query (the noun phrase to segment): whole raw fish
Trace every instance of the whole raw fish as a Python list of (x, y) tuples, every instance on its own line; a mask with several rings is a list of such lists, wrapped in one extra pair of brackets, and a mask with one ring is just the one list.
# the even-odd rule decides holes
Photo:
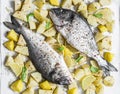
[(106, 60), (105, 60), (101, 57), (93, 35), (92, 30), (91, 30), (89, 25), (88, 23), (82, 16), (71, 10), (59, 8), (53, 8), (49, 13), (50, 16), (58, 32), (60, 32), (66, 40), (71, 46), (75, 48), (81, 52), (85, 54), (89, 57), (97, 61), (98, 63), (98, 64), (103, 71), (104, 72), (104, 76), (110, 75), (109, 71), (117, 71), (117, 69), (111, 64), (106, 62)]
[(63, 57), (59, 55), (56, 51), (53, 50), (49, 44), (44, 41), (44, 37), (41, 35), (39, 35), (33, 32), (26, 28), (21, 26), (13, 16), (11, 16), (11, 19), (12, 23), (8, 22), (4, 22), (4, 23), (8, 28), (13, 29), (17, 32), (17, 33), (22, 34), (26, 41), (29, 51), (29, 56), (35, 67), (42, 75), (43, 77), (49, 81), (59, 84), (67, 85), (71, 83), (73, 79), (64, 61)]

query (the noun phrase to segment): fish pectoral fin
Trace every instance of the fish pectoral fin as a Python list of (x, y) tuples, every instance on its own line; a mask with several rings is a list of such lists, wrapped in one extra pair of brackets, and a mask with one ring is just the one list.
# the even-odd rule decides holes
[(117, 72), (118, 71), (117, 68), (116, 68), (110, 63), (108, 63), (109, 71), (113, 71)]

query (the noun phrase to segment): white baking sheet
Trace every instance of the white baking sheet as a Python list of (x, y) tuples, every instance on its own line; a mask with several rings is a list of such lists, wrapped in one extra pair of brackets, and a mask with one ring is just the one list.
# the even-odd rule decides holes
[[(10, 16), (8, 11), (12, 11), (13, 7), (12, 9), (13, 5), (11, 4), (11, 0), (1, 0), (0, 5), (0, 15), (1, 13), (0, 19), (1, 23), (0, 24), (0, 39), (1, 37), (0, 42), (1, 47), (0, 56), (0, 62), (1, 60), (0, 65), (0, 94), (17, 94), (13, 92), (12, 91), (8, 86), (9, 86), (9, 85), (15, 78), (12, 72), (8, 70), (9, 69), (4, 66), (4, 62), (6, 55), (10, 55), (13, 53), (11, 53), (3, 47), (3, 43), (7, 40), (5, 37), (5, 35), (8, 30), (3, 24), (2, 22), (5, 21), (10, 20)], [(120, 94), (120, 71), (119, 73), (120, 69), (120, 39), (119, 22), (119, 0), (118, 1), (116, 0), (117, 1), (114, 0), (111, 6), (111, 8), (114, 12), (115, 25), (113, 33), (113, 48), (112, 52), (113, 51), (115, 55), (115, 57), (112, 63), (116, 66), (119, 71), (116, 73), (112, 73), (112, 75), (113, 75), (115, 79), (115, 83), (113, 87), (105, 87), (105, 93), (103, 94)]]

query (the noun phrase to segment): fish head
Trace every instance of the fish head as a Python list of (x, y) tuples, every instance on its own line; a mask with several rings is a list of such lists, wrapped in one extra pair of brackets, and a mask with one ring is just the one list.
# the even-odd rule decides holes
[(60, 8), (54, 8), (50, 10), (49, 14), (52, 20), (56, 26), (63, 26), (71, 22), (71, 21), (74, 17), (74, 15), (72, 11), (66, 9)]

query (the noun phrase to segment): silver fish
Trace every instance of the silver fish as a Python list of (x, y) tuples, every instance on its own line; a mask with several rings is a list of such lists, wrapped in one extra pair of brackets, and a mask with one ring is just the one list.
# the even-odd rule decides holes
[(91, 29), (87, 21), (80, 15), (73, 11), (67, 9), (57, 8), (53, 8), (55, 9), (51, 9), (51, 11), (49, 13), (50, 16), (54, 24), (54, 25), (58, 32), (60, 32), (62, 35), (66, 40), (69, 44), (81, 52), (85, 54), (89, 57), (97, 61), (98, 63), (98, 64), (103, 71), (104, 72), (104, 76), (110, 75), (110, 71), (117, 71), (117, 69), (111, 64), (106, 62), (106, 60), (105, 60), (101, 57), (97, 46)]
[(73, 81), (73, 79), (66, 65), (62, 56), (60, 55), (55, 51), (54, 51), (50, 45), (44, 41), (44, 37), (41, 35), (39, 35), (33, 32), (26, 28), (21, 26), (16, 19), (12, 16), (11, 15), (11, 19), (12, 23), (8, 22), (4, 22), (5, 26), (6, 26), (11, 29), (14, 29), (17, 33), (22, 34), (26, 41), (29, 51), (29, 56), (35, 67), (42, 75), (43, 77), (49, 81), (50, 81), (57, 84), (68, 85)]

